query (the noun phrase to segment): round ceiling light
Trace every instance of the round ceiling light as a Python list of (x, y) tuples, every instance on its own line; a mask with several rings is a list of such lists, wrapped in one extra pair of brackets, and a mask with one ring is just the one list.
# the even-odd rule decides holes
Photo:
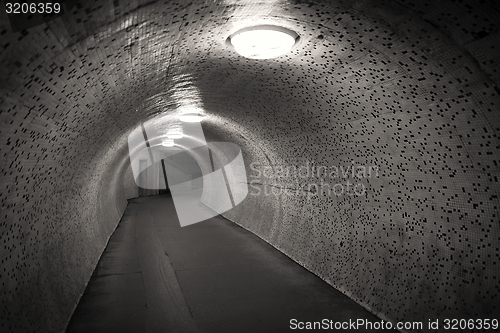
[(183, 137), (183, 133), (179, 132), (171, 132), (167, 134), (167, 138), (172, 139), (179, 139)]
[(228, 44), (232, 45), (237, 53), (244, 57), (252, 59), (271, 59), (288, 53), (296, 43), (299, 37), (298, 34), (291, 30), (282, 27), (269, 25), (262, 25), (258, 26), (248, 27), (238, 31), (230, 36), (227, 41)]
[(173, 147), (174, 145), (174, 140), (163, 140), (162, 142), (162, 146), (167, 147)]
[(201, 122), (203, 119), (204, 118), (202, 114), (198, 113), (187, 113), (179, 115), (179, 119), (183, 122)]

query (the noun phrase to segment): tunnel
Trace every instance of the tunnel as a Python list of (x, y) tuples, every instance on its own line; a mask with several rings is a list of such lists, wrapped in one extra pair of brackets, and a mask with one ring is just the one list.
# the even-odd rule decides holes
[[(290, 308), (301, 304), (294, 296), (308, 293), (309, 285), (317, 286), (317, 299), (332, 292), (400, 332), (496, 332), (500, 313), (500, 141), (500, 4), (493, 0), (165, 0), (61, 1), (36, 7), (2, 1), (0, 36), (0, 257), (0, 332), (67, 332), (78, 313), (109, 248), (123, 248), (125, 261), (134, 259), (127, 247), (139, 245), (143, 216), (156, 215), (172, 224), (150, 235), (168, 235), (162, 260), (172, 260), (162, 280), (182, 306), (161, 299), (156, 303), (173, 311), (171, 316), (160, 313), (169, 329), (128, 326), (131, 332), (245, 332), (237, 323), (254, 318), (255, 332), (287, 332), (312, 329), (321, 305), (299, 318), (280, 318), (278, 302), (273, 310), (260, 299), (283, 284), (294, 285), (293, 291), (280, 294)], [(235, 302), (233, 307), (221, 309), (230, 322), (214, 317), (207, 331), (198, 322), (193, 293), (181, 279), (182, 251), (175, 246), (246, 246), (248, 238), (261, 249), (253, 255), (217, 255), (234, 261), (234, 275), (219, 273), (212, 280), (199, 277), (199, 292), (213, 290), (206, 302), (208, 310), (220, 287)], [(284, 53), (267, 58), (240, 54), (235, 37), (258, 26), (292, 36), (293, 44)], [(195, 167), (191, 172), (179, 162), (169, 169), (162, 141), (162, 120), (168, 123), (195, 110), (200, 122), (185, 123), (197, 144), (175, 150)], [(209, 220), (183, 223), (175, 189), (186, 181), (204, 187), (200, 208), (213, 213)], [(288, 273), (261, 280), (274, 284), (266, 290), (260, 282), (246, 289), (225, 290), (225, 285), (248, 279), (253, 273), (239, 259), (274, 269), (276, 261), (284, 264)], [(177, 171), (197, 173), (201, 183), (173, 177)], [(269, 326), (259, 324), (253, 313), (267, 307)], [(86, 318), (107, 317), (105, 308), (93, 308)], [(234, 148), (230, 158), (223, 153), (222, 142)], [(357, 331), (341, 324), (324, 330)], [(121, 237), (134, 220), (135, 235)], [(174, 321), (181, 317), (191, 324), (181, 329)], [(335, 310), (324, 318), (338, 323)], [(303, 283), (288, 274), (304, 273)], [(395, 327), (397, 323), (418, 323), (423, 325)], [(224, 167), (239, 160), (238, 170)], [(341, 320), (356, 321), (356, 313)], [(153, 212), (153, 205), (170, 211)], [(127, 327), (105, 332), (127, 332)], [(256, 304), (245, 305), (247, 295)], [(195, 231), (192, 239), (182, 235)]]

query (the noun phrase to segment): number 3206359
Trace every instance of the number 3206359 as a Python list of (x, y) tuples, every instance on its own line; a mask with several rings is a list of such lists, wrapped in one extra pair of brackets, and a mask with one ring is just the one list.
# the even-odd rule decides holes
[(41, 14), (49, 14), (53, 13), (58, 14), (61, 10), (61, 5), (58, 3), (6, 3), (6, 14), (25, 14), (29, 13), (34, 14), (36, 13)]

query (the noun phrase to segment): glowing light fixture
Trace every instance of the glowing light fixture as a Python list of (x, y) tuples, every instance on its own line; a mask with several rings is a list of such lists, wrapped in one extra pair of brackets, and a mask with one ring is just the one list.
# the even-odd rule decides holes
[(179, 132), (170, 132), (172, 133), (168, 133), (167, 136), (170, 139), (179, 139), (183, 137), (183, 133)]
[(162, 142), (162, 146), (167, 147), (173, 147), (174, 145), (174, 140), (167, 139), (169, 140), (163, 140)]
[(181, 114), (186, 114), (199, 113), (203, 110), (201, 108), (195, 105), (183, 105), (179, 107), (177, 111)]
[(183, 122), (200, 122), (202, 121), (204, 117), (202, 114), (198, 113), (184, 113), (179, 116), (179, 119)]
[(269, 25), (259, 25), (242, 29), (230, 36), (226, 42), (234, 47), (235, 51), (242, 56), (253, 59), (268, 59), (277, 57), (288, 53), (296, 43), (299, 37), (298, 34), (288, 29), (282, 27)]

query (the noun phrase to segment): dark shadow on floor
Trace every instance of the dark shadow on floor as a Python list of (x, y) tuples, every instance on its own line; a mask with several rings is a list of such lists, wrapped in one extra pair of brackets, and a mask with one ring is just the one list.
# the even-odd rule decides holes
[[(180, 227), (171, 196), (164, 195), (130, 200), (120, 224), (110, 239), (109, 243), (68, 326), (67, 332), (211, 332), (215, 333), (236, 332), (296, 332), (291, 327), (291, 319), (303, 322), (323, 321), (346, 322), (364, 319), (373, 323), (381, 320), (256, 236), (220, 216), (186, 227)], [(388, 330), (359, 329), (329, 331), (388, 332)], [(309, 332), (327, 330), (305, 330)]]

